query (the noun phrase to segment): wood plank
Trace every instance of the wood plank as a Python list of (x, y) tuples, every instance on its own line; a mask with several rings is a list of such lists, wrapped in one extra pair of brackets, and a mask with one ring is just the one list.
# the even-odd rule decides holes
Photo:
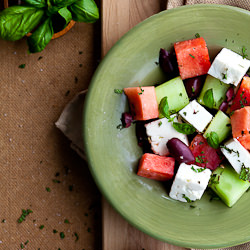
[[(166, 1), (156, 0), (102, 0), (102, 56), (104, 56), (117, 40), (130, 29), (138, 23), (161, 10), (162, 6), (166, 7)], [(103, 250), (143, 250), (141, 249), (150, 250), (184, 250), (184, 248), (171, 245), (154, 239), (131, 226), (107, 203), (103, 197), (102, 208)]]

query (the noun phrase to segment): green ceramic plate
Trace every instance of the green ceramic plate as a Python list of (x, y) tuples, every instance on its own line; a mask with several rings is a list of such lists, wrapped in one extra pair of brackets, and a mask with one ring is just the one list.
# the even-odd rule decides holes
[(133, 225), (142, 231), (158, 239), (180, 246), (198, 248), (214, 248), (230, 246), (245, 242), (250, 241), (250, 192), (245, 194), (233, 208), (229, 208), (219, 201), (209, 202), (209, 197), (205, 196), (199, 201), (195, 203), (196, 208), (190, 208), (190, 204), (185, 204), (170, 199), (163, 184), (136, 175), (138, 161), (142, 154), (141, 150), (137, 145), (134, 126), (127, 129), (120, 130), (116, 128), (120, 123), (121, 114), (127, 109), (127, 101), (125, 96), (114, 94), (114, 89), (142, 85), (152, 85), (164, 81), (164, 76), (157, 65), (159, 49), (162, 47), (167, 49), (171, 48), (174, 42), (193, 38), (198, 32), (207, 42), (211, 57), (215, 55), (223, 46), (240, 53), (244, 45), (250, 54), (250, 12), (233, 7), (214, 5), (197, 5), (183, 7), (162, 12), (145, 20), (130, 31), (115, 45), (104, 59), (93, 77), (84, 112), (84, 141), (90, 168), (95, 180), (103, 194), (118, 212)]

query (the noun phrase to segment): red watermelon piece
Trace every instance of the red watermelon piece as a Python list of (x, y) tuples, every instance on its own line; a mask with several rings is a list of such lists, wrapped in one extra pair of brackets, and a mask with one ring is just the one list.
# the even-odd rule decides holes
[(195, 39), (174, 43), (174, 47), (177, 59), (180, 75), (183, 80), (185, 79), (207, 74), (208, 71), (211, 65), (208, 50), (204, 38), (200, 37)]
[(175, 159), (172, 157), (168, 157), (156, 155), (155, 154), (145, 153), (142, 157), (140, 161), (138, 170), (137, 175), (151, 179), (157, 180), (160, 181), (165, 181), (169, 180), (173, 177), (174, 173)]
[(195, 162), (193, 162), (194, 164), (204, 168), (208, 168), (212, 170), (216, 169), (220, 164), (222, 162), (223, 158), (221, 154), (220, 149), (215, 149), (209, 146), (209, 145), (206, 140), (202, 135), (198, 134), (199, 135), (196, 135), (191, 143), (190, 148), (195, 158)]

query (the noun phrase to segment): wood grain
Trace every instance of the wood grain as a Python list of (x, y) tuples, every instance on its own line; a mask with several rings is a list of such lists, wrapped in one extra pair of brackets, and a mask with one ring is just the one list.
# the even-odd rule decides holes
[[(166, 7), (166, 1), (154, 0), (102, 0), (102, 55), (103, 57), (119, 38), (138, 23), (150, 16), (161, 11), (163, 6)], [(152, 238), (131, 226), (107, 203), (103, 197), (102, 219), (103, 225), (103, 250), (180, 250), (184, 250), (185, 248), (170, 245)]]

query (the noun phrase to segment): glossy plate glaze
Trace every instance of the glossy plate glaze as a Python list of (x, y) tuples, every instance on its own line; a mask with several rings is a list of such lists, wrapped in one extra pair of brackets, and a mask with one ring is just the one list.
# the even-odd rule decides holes
[(196, 248), (215, 248), (236, 245), (250, 240), (250, 192), (245, 194), (233, 208), (229, 208), (219, 201), (209, 201), (209, 196), (205, 195), (201, 200), (194, 203), (195, 208), (191, 208), (189, 203), (183, 203), (169, 199), (166, 187), (161, 183), (136, 176), (137, 165), (142, 153), (141, 149), (137, 145), (135, 133), (135, 126), (120, 131), (117, 127), (120, 123), (121, 114), (128, 109), (126, 96), (114, 94), (114, 89), (135, 86), (144, 86), (164, 82), (164, 76), (156, 63), (158, 59), (159, 48), (170, 49), (175, 42), (194, 38), (197, 32), (206, 40), (212, 58), (222, 47), (227, 47), (241, 54), (242, 46), (247, 48), (250, 54), (250, 34), (249, 30), (250, 12), (238, 8), (216, 5), (194, 5), (165, 11), (151, 17), (138, 25), (126, 34), (111, 50), (104, 59), (93, 77), (85, 106), (83, 127), (85, 147), (91, 171), (98, 186), (106, 198), (119, 213), (134, 226), (155, 238), (180, 246)]

